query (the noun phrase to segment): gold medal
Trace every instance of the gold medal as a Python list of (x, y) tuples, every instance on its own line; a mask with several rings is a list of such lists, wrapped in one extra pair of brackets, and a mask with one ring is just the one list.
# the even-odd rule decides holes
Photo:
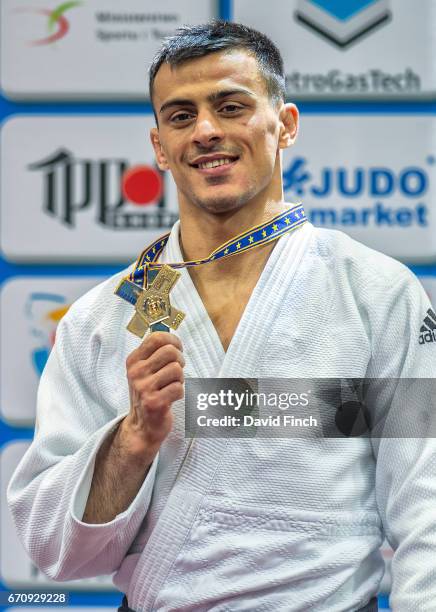
[(127, 327), (127, 329), (138, 337), (142, 338), (150, 327), (151, 331), (175, 329), (176, 330), (186, 315), (183, 312), (171, 306), (169, 294), (171, 290), (181, 275), (181, 274), (167, 265), (163, 265), (151, 283), (147, 283), (147, 289), (140, 290), (135, 284), (131, 289), (126, 284), (133, 285), (124, 278), (117, 291), (121, 289), (123, 291), (134, 292), (135, 302), (135, 312)]

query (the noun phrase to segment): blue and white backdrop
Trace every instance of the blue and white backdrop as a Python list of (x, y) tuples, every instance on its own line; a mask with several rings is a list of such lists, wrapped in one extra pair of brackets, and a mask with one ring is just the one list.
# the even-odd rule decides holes
[[(436, 7), (433, 0), (420, 0), (419, 11), (410, 0), (270, 0), (256, 3), (248, 0), (81, 0), (2, 0), (0, 44), (1, 187), (0, 205), (0, 589), (55, 587), (29, 561), (16, 536), (5, 503), (5, 485), (33, 435), (36, 386), (54, 341), (56, 326), (71, 303), (81, 294), (134, 259), (146, 242), (167, 230), (177, 217), (175, 187), (171, 177), (157, 171), (146, 132), (154, 121), (147, 98), (146, 68), (161, 39), (183, 24), (199, 23), (218, 16), (244, 22), (268, 34), (282, 50), (286, 66), (288, 100), (297, 100), (302, 114), (301, 136), (296, 146), (284, 155), (284, 185), (288, 200), (302, 200), (313, 223), (341, 229), (359, 240), (407, 263), (420, 277), (431, 298), (436, 302), (436, 89), (435, 48)], [(120, 602), (108, 576), (67, 585), (71, 605), (80, 611), (113, 609)], [(388, 566), (379, 601), (387, 610)], [(383, 553), (389, 562), (389, 548)]]

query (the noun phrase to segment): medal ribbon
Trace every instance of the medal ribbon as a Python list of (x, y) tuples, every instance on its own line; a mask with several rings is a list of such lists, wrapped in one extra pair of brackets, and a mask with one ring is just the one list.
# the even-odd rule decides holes
[(131, 274), (125, 279), (143, 288), (147, 286), (147, 271), (158, 270), (164, 265), (169, 266), (174, 269), (202, 265), (238, 254), (273, 241), (277, 239), (284, 234), (289, 233), (304, 224), (307, 220), (304, 210), (303, 205), (300, 203), (279, 214), (267, 222), (247, 230), (218, 247), (209, 256), (202, 259), (182, 262), (163, 264), (156, 261), (159, 257), (169, 239), (170, 233), (162, 236), (144, 250), (139, 257)]

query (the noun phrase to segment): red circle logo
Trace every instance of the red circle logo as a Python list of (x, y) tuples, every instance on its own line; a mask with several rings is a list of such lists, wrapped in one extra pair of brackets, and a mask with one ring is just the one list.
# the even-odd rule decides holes
[(137, 205), (143, 205), (152, 203), (160, 199), (163, 191), (163, 183), (162, 178), (158, 171), (150, 166), (138, 165), (127, 170), (122, 177), (122, 191), (124, 198)]

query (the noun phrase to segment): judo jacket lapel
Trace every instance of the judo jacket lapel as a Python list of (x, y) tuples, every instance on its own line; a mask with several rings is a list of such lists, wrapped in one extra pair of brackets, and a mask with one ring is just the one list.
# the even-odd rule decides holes
[[(255, 376), (257, 360), (268, 337), (269, 326), (279, 308), (284, 295), (291, 287), (292, 281), (311, 234), (311, 228), (305, 227), (290, 235), (282, 237), (274, 249), (251, 296), (226, 354), (217, 333), (187, 271), (182, 269), (182, 275), (171, 294), (172, 304), (186, 313), (186, 318), (177, 332), (183, 344), (186, 362), (185, 377), (211, 378)], [(184, 438), (184, 411), (182, 406), (174, 406), (175, 420), (174, 430), (160, 451), (160, 461), (163, 465), (171, 461), (171, 467), (157, 477), (148, 539), (131, 580), (131, 588), (128, 595), (129, 605), (134, 609), (152, 609), (156, 598), (194, 522), (203, 500), (225, 455), (229, 439), (223, 438), (198, 438), (193, 441)], [(178, 236), (180, 227), (176, 223), (161, 261), (168, 263), (182, 260)]]

